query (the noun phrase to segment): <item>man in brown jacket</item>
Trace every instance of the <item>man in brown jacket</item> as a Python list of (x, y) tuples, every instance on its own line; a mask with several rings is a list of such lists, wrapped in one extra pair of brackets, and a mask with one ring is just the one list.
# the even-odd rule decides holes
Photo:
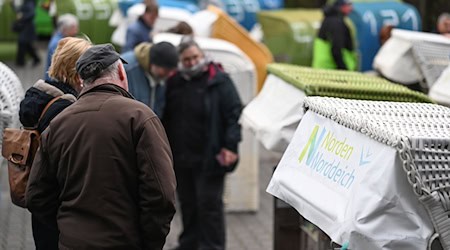
[(57, 225), (60, 231), (59, 244), (60, 249), (162, 249), (175, 211), (175, 193), (176, 183), (172, 163), (172, 155), (165, 132), (157, 116), (145, 105), (133, 99), (127, 91), (127, 77), (119, 54), (109, 45), (95, 45), (84, 53), (78, 61), (76, 67), (84, 85), (77, 101), (57, 116), (42, 135), (41, 144), (31, 171), (26, 196), (28, 209), (44, 222), (49, 218), (57, 218)]

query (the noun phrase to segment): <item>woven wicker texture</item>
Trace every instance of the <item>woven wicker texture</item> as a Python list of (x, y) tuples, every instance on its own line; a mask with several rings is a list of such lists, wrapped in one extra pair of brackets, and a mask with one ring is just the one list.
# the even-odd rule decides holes
[(417, 64), (419, 65), (422, 74), (425, 80), (425, 86), (422, 87), (431, 88), (434, 83), (435, 83), (442, 73), (448, 66), (450, 62), (450, 44), (444, 44), (429, 42), (415, 42), (413, 45), (413, 54)]
[[(24, 93), (21, 83), (19, 79), (13, 71), (4, 64), (0, 62), (0, 133), (3, 134), (3, 129), (7, 127), (18, 127), (19, 125), (18, 114), (20, 101), (22, 100)], [(0, 136), (0, 149), (1, 147), (2, 136)]]
[(349, 100), (321, 97), (307, 97), (304, 103), (305, 108), (335, 121), (344, 126), (360, 132), (376, 140), (396, 148), (402, 163), (407, 178), (419, 200), (425, 207), (435, 227), (436, 232), (439, 236), (444, 249), (450, 249), (450, 220), (447, 216), (450, 212), (450, 109), (443, 106), (428, 104), (389, 102)]
[(425, 94), (411, 90), (403, 86), (378, 77), (365, 75), (361, 73), (337, 70), (315, 69), (311, 68), (286, 64), (269, 64), (267, 68), (269, 72), (281, 78), (287, 82), (295, 86), (305, 92), (309, 96), (329, 96), (350, 99), (377, 100), (382, 101), (411, 102), (432, 102)]

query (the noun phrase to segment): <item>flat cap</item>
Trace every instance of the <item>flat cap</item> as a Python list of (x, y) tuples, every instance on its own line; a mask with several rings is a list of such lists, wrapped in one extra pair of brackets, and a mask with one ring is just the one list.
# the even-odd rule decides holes
[(111, 65), (115, 62), (120, 59), (123, 63), (128, 64), (124, 59), (120, 57), (120, 54), (115, 51), (114, 47), (110, 44), (101, 44), (99, 45), (95, 45), (90, 48), (82, 54), (76, 63), (76, 70), (80, 77), (84, 80), (94, 77), (99, 76), (100, 73)]

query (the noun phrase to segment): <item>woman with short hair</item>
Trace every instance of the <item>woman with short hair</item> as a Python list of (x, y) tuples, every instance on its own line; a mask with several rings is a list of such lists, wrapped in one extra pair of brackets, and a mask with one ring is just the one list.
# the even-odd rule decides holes
[[(52, 57), (52, 62), (49, 71), (50, 80), (46, 81), (39, 79), (31, 88), (26, 91), (25, 97), (20, 104), (19, 118), (24, 127), (35, 127), (41, 134), (46, 128), (52, 119), (74, 102), (82, 88), (82, 83), (76, 72), (75, 65), (77, 60), (86, 50), (92, 46), (90, 42), (80, 38), (69, 37), (61, 39)], [(56, 218), (48, 218), (36, 217), (32, 215), (32, 228), (36, 249), (39, 250), (43, 249), (47, 250), (58, 249), (59, 233), (56, 222)], [(46, 105), (55, 98), (59, 98), (50, 106), (42, 117), (41, 116)]]

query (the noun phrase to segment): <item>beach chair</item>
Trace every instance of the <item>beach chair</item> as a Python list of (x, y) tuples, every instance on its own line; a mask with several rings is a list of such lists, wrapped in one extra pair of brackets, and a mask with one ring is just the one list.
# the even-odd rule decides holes
[(438, 79), (435, 83), (431, 88), (429, 92), (429, 96), (435, 101), (440, 104), (450, 107), (450, 91), (449, 93), (450, 87), (450, 67), (449, 65), (442, 73)]
[(345, 98), (349, 99), (378, 100), (402, 102), (432, 102), (427, 96), (421, 93), (410, 90), (404, 86), (396, 84), (375, 76), (370, 76), (357, 72), (319, 69), (285, 64), (270, 64), (267, 68), (269, 74), (262, 90), (255, 99), (246, 106), (241, 117), (242, 124), (251, 129), (264, 147), (271, 151), (284, 152), (292, 137), (299, 122), (303, 115), (302, 110), (303, 102), (306, 96), (325, 96)]
[(257, 86), (258, 92), (262, 87), (266, 76), (266, 72), (265, 68), (267, 64), (273, 62), (273, 58), (271, 53), (267, 47), (264, 44), (257, 42), (251, 38), (250, 34), (227, 14), (217, 7), (211, 5), (207, 7), (209, 11), (217, 15), (217, 19), (212, 26), (211, 37), (225, 40), (234, 44), (242, 50), (253, 62), (256, 68), (258, 85)]
[(303, 106), (305, 114), (292, 140), (284, 154), (272, 178), (267, 191), (294, 207), (300, 214), (324, 231), (335, 242), (339, 244), (349, 243), (349, 249), (409, 249), (413, 250), (440, 249), (434, 240), (439, 240), (444, 249), (450, 249), (450, 220), (448, 216), (450, 207), (450, 170), (449, 166), (450, 150), (450, 109), (436, 104), (354, 100), (325, 97), (306, 97)]
[(427, 88), (431, 87), (434, 82), (448, 63), (448, 58), (450, 47), (450, 39), (437, 34), (394, 29), (391, 37), (380, 49), (375, 57), (372, 67), (385, 77), (391, 80), (404, 85), (410, 85), (422, 82), (422, 86)]
[[(12, 127), (16, 128), (20, 126), (19, 117), (18, 117), (20, 101), (24, 98), (24, 91), (21, 83), (19, 79), (15, 73), (7, 66), (1, 62), (0, 63), (0, 124), (0, 131), (3, 135), (3, 130), (8, 127)], [(2, 137), (0, 137), (0, 150), (1, 148)]]

